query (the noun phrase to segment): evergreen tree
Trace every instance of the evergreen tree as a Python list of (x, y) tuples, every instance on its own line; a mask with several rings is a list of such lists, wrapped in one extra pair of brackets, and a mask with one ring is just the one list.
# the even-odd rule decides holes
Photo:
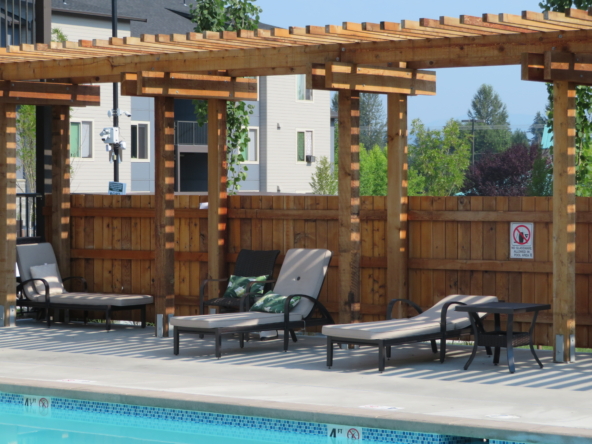
[(326, 156), (322, 156), (316, 166), (315, 172), (311, 178), (312, 181), (309, 184), (311, 187), (313, 194), (328, 195), (336, 195), (338, 190), (338, 181), (336, 169), (334, 167)]
[[(386, 144), (386, 114), (381, 95), (365, 93), (360, 93), (360, 144), (365, 146), (367, 150), (372, 150), (375, 146), (384, 147)], [(331, 108), (338, 113), (338, 94), (335, 94), (332, 99)]]
[(535, 144), (541, 144), (544, 131), (545, 127), (547, 123), (547, 119), (540, 113), (542, 112), (537, 112), (533, 120), (533, 122), (528, 131), (532, 136), (531, 142)]
[[(478, 90), (471, 103), (471, 108), (468, 112), (468, 118), (475, 121), (475, 150), (477, 159), (480, 154), (501, 152), (508, 148), (511, 142), (512, 135), (509, 124), (507, 108), (491, 85), (483, 84)], [(468, 123), (463, 129), (472, 131), (472, 123)]]

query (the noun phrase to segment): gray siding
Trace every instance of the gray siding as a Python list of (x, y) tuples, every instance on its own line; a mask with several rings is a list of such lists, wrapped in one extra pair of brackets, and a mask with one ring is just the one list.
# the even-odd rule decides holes
[(297, 162), (297, 130), (313, 130), (313, 154), (318, 160), (323, 156), (331, 158), (330, 95), (329, 91), (314, 91), (313, 101), (297, 101), (296, 96), (296, 76), (276, 76), (261, 79), (261, 93), (265, 99), (261, 104), (261, 159), (265, 167), (261, 174), (261, 192), (275, 192), (279, 190), (284, 193), (310, 192), (310, 181), (316, 165)]

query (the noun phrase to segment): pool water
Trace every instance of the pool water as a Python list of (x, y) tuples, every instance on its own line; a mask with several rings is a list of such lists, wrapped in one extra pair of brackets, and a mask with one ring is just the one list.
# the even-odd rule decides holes
[[(473, 444), (482, 443), (483, 439), (476, 439), (424, 433), (387, 430), (341, 425), (323, 424), (276, 419), (184, 410), (68, 399), (62, 398), (0, 393), (0, 444), (52, 444), (61, 443), (108, 444), (139, 443), (202, 444), (251, 444), (255, 443), (284, 444), (390, 443), (395, 444)], [(489, 444), (515, 444), (491, 439)]]

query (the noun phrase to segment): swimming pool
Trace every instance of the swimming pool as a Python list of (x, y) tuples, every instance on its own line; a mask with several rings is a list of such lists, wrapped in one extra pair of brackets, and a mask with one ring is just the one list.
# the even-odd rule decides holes
[[(275, 444), (376, 443), (419, 444), (475, 444), (484, 440), (425, 433), (376, 429), (343, 425), (324, 424), (296, 421), (163, 408), (69, 399), (63, 398), (0, 393), (0, 444), (38, 444), (73, 443), (96, 444), (149, 443), (193, 444), (197, 443), (220, 444), (245, 444), (260, 443)], [(488, 444), (513, 444), (506, 441), (490, 440)]]

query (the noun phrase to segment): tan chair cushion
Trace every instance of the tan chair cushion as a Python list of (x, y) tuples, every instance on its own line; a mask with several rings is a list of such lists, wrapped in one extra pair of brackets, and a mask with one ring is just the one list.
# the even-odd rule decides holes
[[(239, 313), (228, 313), (207, 315), (189, 316), (173, 317), (170, 322), (174, 326), (181, 327), (207, 329), (233, 327), (240, 327), (263, 326), (271, 324), (284, 322), (284, 314), (280, 314), (257, 312), (241, 312)], [(302, 315), (290, 313), (290, 321), (298, 321), (302, 320)]]
[[(322, 327), (322, 333), (327, 336), (347, 339), (374, 340), (399, 339), (436, 333), (440, 332), (441, 311), (444, 304), (453, 301), (463, 302), (468, 305), (497, 302), (497, 298), (493, 296), (451, 295), (440, 301), (428, 310), (421, 314), (409, 319), (401, 319), (354, 324), (327, 325)], [(455, 312), (454, 305), (448, 308), (446, 328), (449, 331), (468, 327), (470, 323), (467, 313)]]
[[(48, 264), (40, 265), (30, 267), (30, 273), (32, 278), (37, 279), (43, 279), (48, 283), (49, 289), (49, 295), (52, 296), (64, 293), (65, 289), (57, 272), (57, 267), (55, 263)], [(39, 280), (33, 281), (36, 293), (45, 297), (45, 286), (43, 282)]]
[(124, 306), (143, 305), (153, 303), (153, 297), (149, 295), (135, 295), (96, 293), (72, 292), (49, 297), (52, 304), (73, 304), (93, 306), (116, 306), (120, 307)]

